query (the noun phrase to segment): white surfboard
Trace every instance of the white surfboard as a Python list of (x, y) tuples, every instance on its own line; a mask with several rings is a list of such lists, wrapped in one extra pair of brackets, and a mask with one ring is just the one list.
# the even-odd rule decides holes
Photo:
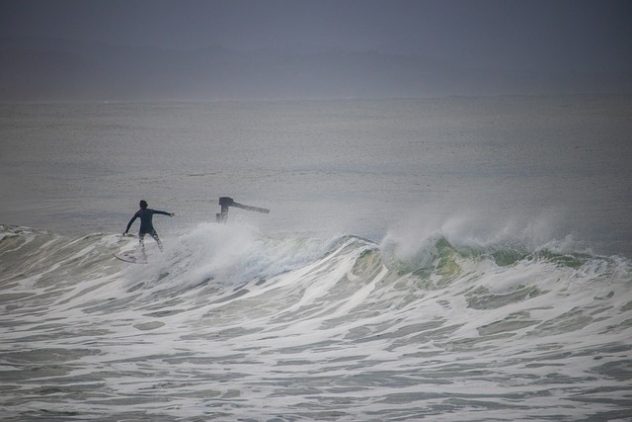
[(113, 254), (114, 257), (122, 261), (130, 263), (139, 264), (148, 264), (147, 258), (143, 254), (136, 251), (131, 250), (129, 251), (125, 251)]

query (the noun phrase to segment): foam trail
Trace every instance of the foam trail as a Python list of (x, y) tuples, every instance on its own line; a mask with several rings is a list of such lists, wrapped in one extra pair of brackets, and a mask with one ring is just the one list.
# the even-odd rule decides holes
[[(0, 404), (5, 420), (198, 420), (202, 419), (307, 420), (539, 420), (624, 419), (632, 415), (630, 403), (632, 312), (632, 271), (629, 260), (621, 257), (601, 257), (541, 247), (516, 249), (502, 242), (475, 245), (467, 221), (449, 218), (442, 225), (421, 227), (419, 231), (393, 231), (380, 245), (351, 235), (325, 240), (297, 234), (268, 236), (249, 226), (205, 224), (166, 239), (163, 254), (148, 242), (149, 265), (130, 265), (112, 258), (114, 252), (137, 247), (135, 240), (101, 233), (72, 238), (26, 228), (3, 226), (0, 232), (0, 324), (3, 347), (0, 353)], [(515, 229), (501, 230), (498, 240)]]

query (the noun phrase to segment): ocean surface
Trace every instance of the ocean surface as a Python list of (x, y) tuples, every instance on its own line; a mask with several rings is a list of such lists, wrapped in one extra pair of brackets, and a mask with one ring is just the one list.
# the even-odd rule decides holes
[[(566, 97), (505, 97), (386, 100), (0, 104), (0, 413), (3, 421), (261, 421), (339, 420), (344, 421), (593, 421), (632, 420), (632, 97), (570, 96)], [(132, 264), (116, 259), (113, 254), (140, 254), (138, 239), (121, 235), (142, 198), (150, 207), (175, 213), (174, 218), (158, 215), (153, 218), (165, 250), (146, 239), (147, 264)], [(227, 225), (215, 223), (219, 196), (271, 210), (267, 215), (231, 208)]]

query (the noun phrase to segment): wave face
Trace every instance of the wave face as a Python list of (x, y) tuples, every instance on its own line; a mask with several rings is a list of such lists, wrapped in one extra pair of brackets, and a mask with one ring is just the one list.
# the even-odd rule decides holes
[(0, 400), (4, 421), (45, 420), (183, 420), (428, 420), (439, 421), (602, 420), (632, 417), (632, 273), (629, 259), (502, 248), (455, 247), (442, 237), (428, 243), (414, 259), (400, 259), (391, 248), (349, 235), (326, 241), (295, 235), (271, 237), (245, 227), (204, 224), (195, 230), (166, 240), (163, 254), (148, 241), (149, 265), (130, 265), (113, 258), (112, 253), (137, 248), (136, 240), (108, 234), (91, 234), (77, 239), (21, 227), (0, 227), (0, 320), (2, 344), (0, 351)]

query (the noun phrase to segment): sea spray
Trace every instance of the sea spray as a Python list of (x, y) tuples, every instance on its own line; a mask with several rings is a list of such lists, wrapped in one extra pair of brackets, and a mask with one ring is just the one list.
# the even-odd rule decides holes
[(398, 249), (350, 235), (324, 241), (298, 234), (268, 236), (250, 227), (206, 225), (165, 238), (165, 249), (153, 265), (136, 266), (113, 259), (112, 252), (134, 246), (137, 241), (110, 234), (92, 234), (73, 238), (26, 228), (4, 227), (0, 244), (0, 304), (3, 347), (0, 356), (2, 398), (0, 404), (7, 420), (69, 419), (139, 420), (258, 419), (415, 420), (426, 418), (455, 421), (556, 419), (560, 420), (628, 418), (632, 413), (629, 403), (630, 357), (632, 270), (628, 258), (556, 252), (543, 248), (504, 251), (502, 245), (464, 246), (445, 236), (429, 237), (408, 245), (413, 254), (399, 254)]

